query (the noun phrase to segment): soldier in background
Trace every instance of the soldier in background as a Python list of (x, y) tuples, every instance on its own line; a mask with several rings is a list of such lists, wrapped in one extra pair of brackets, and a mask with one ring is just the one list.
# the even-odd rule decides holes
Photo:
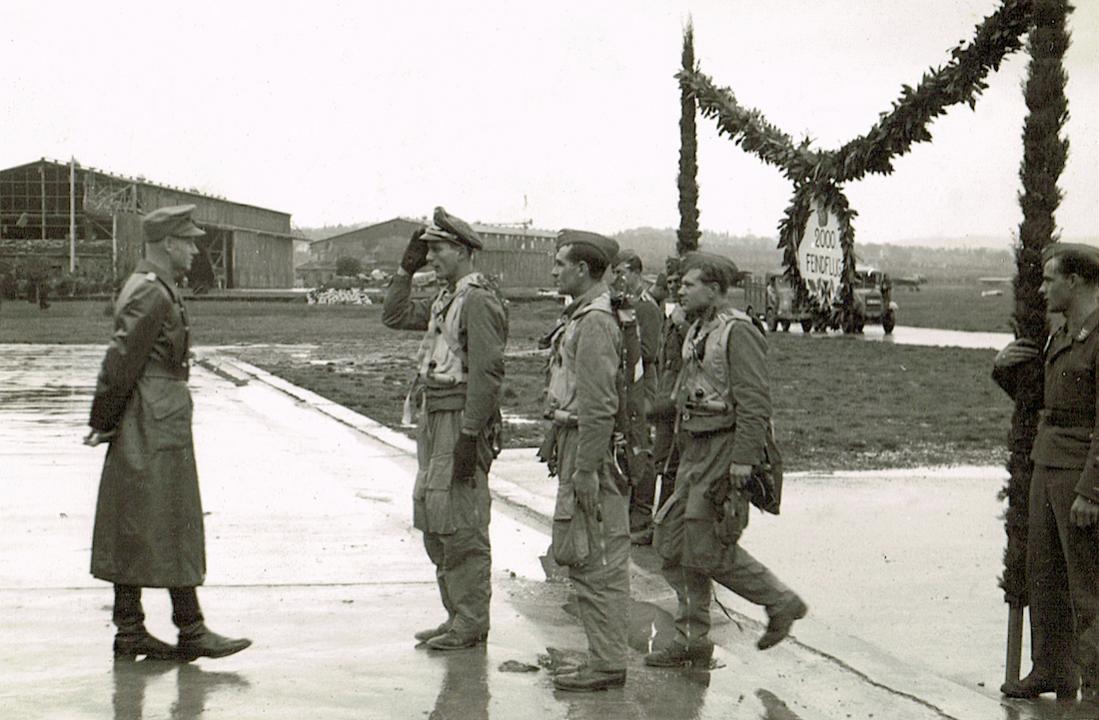
[[(91, 573), (96, 577), (114, 583), (115, 658), (128, 660), (138, 656), (189, 661), (199, 657), (224, 657), (249, 647), (251, 640), (226, 638), (206, 628), (195, 588), (203, 583), (206, 572), (203, 517), (192, 438), (192, 400), (188, 389), (190, 328), (176, 282), (187, 271), (197, 250), (193, 239), (206, 234), (191, 221), (194, 204), (154, 210), (142, 219), (146, 255), (126, 282), (115, 305), (113, 335), (97, 379), (86, 445), (110, 442), (101, 477), (93, 533)], [(167, 587), (172, 601), (172, 621), (179, 629), (178, 646), (172, 646), (147, 633), (141, 601), (142, 587)]]
[(675, 409), (673, 391), (682, 362), (682, 346), (689, 321), (681, 306), (674, 301), (678, 295), (682, 258), (672, 257), (666, 260), (665, 284), (671, 304), (662, 325), (662, 333), (659, 345), (658, 372), (656, 395), (650, 414), (654, 428), (654, 466), (660, 477), (660, 490), (657, 508), (663, 506), (674, 492), (679, 456), (675, 441)]
[[(447, 619), (436, 627), (415, 633), (416, 640), (435, 650), (457, 650), (485, 643), (489, 629), (489, 608), (491, 595), (490, 498), (487, 473), (498, 450), (502, 422), (499, 408), (508, 328), (504, 303), (493, 285), (473, 267), (473, 253), (482, 248), (481, 238), (466, 222), (436, 207), (432, 226), (414, 233), (384, 299), (383, 322), (389, 328), (426, 331), (417, 356), (417, 375), (406, 403), (406, 421), (411, 421), (412, 410), (420, 411), (417, 445), (418, 469), (413, 494), (413, 526), (422, 531), (425, 548), (436, 569), (437, 582)], [(412, 275), (430, 262), (444, 286), (432, 301), (411, 299)]]
[(589, 232), (563, 229), (558, 237), (553, 274), (559, 292), (572, 298), (550, 340), (552, 349), (547, 390), (547, 415), (554, 420), (546, 460), (559, 479), (552, 534), (554, 560), (568, 566), (578, 599), (580, 619), (589, 641), (590, 663), (554, 676), (555, 688), (570, 691), (591, 691), (624, 686), (626, 678), (629, 589), (629, 533), (625, 482), (615, 471), (612, 442), (620, 400), (618, 383), (623, 349), (622, 333), (609, 289), (602, 277), (619, 250), (614, 240)]
[(1056, 693), (1059, 699), (1075, 698), (1081, 681), (1084, 700), (1099, 700), (1099, 537), (1095, 532), (1099, 516), (1099, 428), (1096, 415), (1099, 360), (1099, 249), (1088, 245), (1056, 243), (1045, 250), (1042, 290), (1050, 312), (1064, 314), (1064, 322), (1053, 331), (1044, 350), (1025, 338), (1014, 340), (997, 355), (992, 377), (1013, 398), (1018, 388), (1021, 364), (1043, 362), (1044, 398), (1033, 449), (1027, 525), (1026, 578), (1030, 615), (1032, 670), (1024, 679), (1003, 684), (1001, 692), (1011, 698), (1035, 698), (1044, 693)]
[(653, 427), (647, 416), (656, 399), (658, 376), (658, 356), (664, 318), (660, 306), (646, 288), (642, 275), (643, 265), (641, 259), (635, 251), (623, 248), (615, 259), (613, 268), (616, 288), (625, 294), (635, 314), (640, 341), (640, 351), (643, 373), (639, 403), (628, 411), (629, 424), (627, 442), (631, 461), (629, 469), (631, 488), (629, 504), (630, 535), (632, 544), (651, 545), (653, 510), (656, 488), (656, 475), (653, 451)]
[(764, 650), (784, 640), (794, 622), (808, 612), (804, 601), (736, 543), (747, 522), (748, 500), (755, 473), (772, 463), (771, 407), (764, 336), (747, 315), (730, 307), (724, 295), (736, 277), (736, 267), (724, 257), (698, 252), (687, 257), (679, 293), (684, 311), (695, 319), (687, 330), (676, 394), (681, 457), (674, 495), (659, 511), (654, 543), (664, 560), (662, 574), (677, 593), (676, 642), (645, 656), (646, 665), (665, 667), (709, 663), (714, 647), (708, 637), (713, 579), (749, 601), (766, 608), (770, 622), (756, 646)]

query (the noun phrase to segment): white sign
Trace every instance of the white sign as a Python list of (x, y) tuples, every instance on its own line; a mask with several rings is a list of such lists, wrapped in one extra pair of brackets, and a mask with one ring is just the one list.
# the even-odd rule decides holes
[(840, 237), (840, 227), (838, 215), (825, 207), (822, 199), (818, 198), (812, 204), (809, 216), (803, 231), (797, 254), (799, 272), (806, 285), (809, 295), (826, 304), (830, 304), (839, 299), (844, 260)]

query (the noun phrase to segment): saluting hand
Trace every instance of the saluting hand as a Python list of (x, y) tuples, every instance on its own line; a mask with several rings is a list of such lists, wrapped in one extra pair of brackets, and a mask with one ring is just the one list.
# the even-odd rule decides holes
[(994, 361), (995, 368), (1007, 368), (1039, 357), (1040, 349), (1034, 341), (1024, 338), (1020, 338), (1008, 344), (998, 353)]
[(591, 517), (595, 517), (598, 505), (599, 478), (595, 471), (587, 471), (575, 470), (572, 481), (577, 504)]
[(1077, 495), (1070, 509), (1070, 521), (1080, 528), (1085, 528), (1095, 525), (1099, 519), (1099, 504), (1081, 495)]

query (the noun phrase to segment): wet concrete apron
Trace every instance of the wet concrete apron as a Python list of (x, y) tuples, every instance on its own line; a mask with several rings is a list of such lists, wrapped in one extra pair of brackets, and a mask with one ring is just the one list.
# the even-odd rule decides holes
[[(446, 655), (414, 648), (412, 633), (442, 620), (433, 573), (410, 521), (410, 496), (415, 460), (406, 451), (380, 442), (263, 383), (238, 384), (199, 368), (194, 371), (195, 435), (207, 526), (208, 581), (199, 594), (210, 626), (221, 633), (253, 637), (256, 645), (235, 657), (183, 665), (153, 662), (113, 664), (111, 659), (110, 588), (87, 574), (91, 525), (103, 448), (87, 449), (80, 444), (101, 347), (0, 345), (0, 716), (15, 718), (588, 718), (827, 718), (1056, 717), (1071, 708), (1050, 704), (1006, 706), (976, 695), (957, 704), (976, 713), (945, 713), (935, 703), (870, 681), (841, 660), (791, 641), (763, 654), (753, 649), (759, 626), (742, 626), (715, 615), (718, 670), (659, 670), (644, 667), (641, 654), (670, 640), (673, 597), (649, 558), (633, 574), (629, 679), (626, 689), (580, 696), (555, 692), (546, 672), (509, 674), (497, 668), (510, 659), (534, 664), (547, 647), (584, 649), (584, 635), (572, 614), (567, 583), (547, 582), (539, 558), (548, 544), (545, 516), (497, 501), (491, 527), (494, 551), (492, 629), (488, 646)], [(145, 591), (149, 630), (166, 640), (174, 640), (167, 592)]]

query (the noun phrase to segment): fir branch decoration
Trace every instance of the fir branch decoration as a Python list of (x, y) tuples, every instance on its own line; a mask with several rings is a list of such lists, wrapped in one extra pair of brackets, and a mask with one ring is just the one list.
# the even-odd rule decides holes
[[(1024, 156), (1020, 172), (1023, 189), (1019, 197), (1023, 215), (1016, 252), (1017, 272), (1014, 282), (1015, 308), (1013, 319), (1017, 337), (1028, 338), (1043, 346), (1047, 335), (1046, 304), (1039, 290), (1042, 280), (1042, 251), (1057, 239), (1054, 215), (1062, 196), (1057, 181), (1066, 163), (1069, 146), (1068, 140), (1060, 137), (1068, 115), (1068, 104), (1064, 92), (1066, 79), (1062, 58), (1070, 43), (1065, 21), (1072, 8), (1066, 0), (1034, 0), (1035, 24), (1027, 46), (1031, 55), (1024, 92), (1028, 113), (1023, 129)], [(1044, 400), (1040, 363), (1029, 363), (1018, 368), (1018, 382), (1008, 446), (1009, 456), (1007, 467), (1010, 477), (1000, 496), (1008, 500), (1005, 522), (1007, 544), (1004, 554), (1004, 569), (1000, 584), (1008, 604), (1025, 605), (1027, 601), (1025, 562), (1027, 535), (1028, 492), (1033, 466), (1029, 456), (1036, 435), (1038, 414)]]
[[(950, 51), (951, 61), (944, 66), (927, 71), (916, 89), (904, 84), (900, 97), (869, 132), (832, 151), (812, 149), (809, 137), (796, 144), (791, 137), (767, 121), (760, 110), (741, 107), (731, 89), (719, 86), (697, 66), (689, 67), (686, 35), (683, 67), (677, 75), (681, 88), (693, 96), (703, 117), (715, 120), (719, 133), (778, 169), (794, 184), (794, 199), (779, 224), (779, 245), (783, 250), (787, 273), (795, 282), (799, 299), (805, 300), (809, 295), (797, 267), (797, 253), (813, 196), (819, 196), (840, 218), (844, 259), (839, 320), (844, 327), (853, 310), (853, 283), (855, 275), (853, 216), (840, 187), (846, 182), (863, 178), (868, 173), (891, 174), (893, 159), (908, 152), (914, 143), (932, 140), (928, 125), (950, 106), (964, 102), (972, 108), (982, 91), (988, 87), (985, 79), (990, 71), (998, 69), (1004, 58), (1022, 47), (1022, 37), (1033, 23), (1035, 5), (1050, 0), (1002, 0), (1000, 7), (977, 26), (972, 43), (959, 45)], [(817, 308), (835, 323), (838, 314), (828, 308)], [(693, 36), (689, 56), (693, 61)]]
[[(699, 224), (697, 169), (696, 107), (695, 100), (686, 84), (681, 80), (681, 105), (679, 170), (677, 180), (679, 196), (680, 225), (677, 234), (676, 252), (681, 256), (698, 249), (700, 235)], [(689, 20), (684, 32), (682, 56), (682, 67), (686, 72), (694, 67), (693, 23)]]

